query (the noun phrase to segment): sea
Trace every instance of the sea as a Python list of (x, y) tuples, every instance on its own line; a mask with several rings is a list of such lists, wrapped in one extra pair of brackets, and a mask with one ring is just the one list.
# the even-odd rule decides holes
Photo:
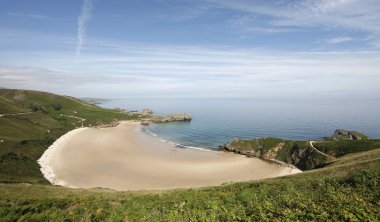
[(252, 139), (263, 137), (276, 137), (293, 140), (320, 140), (331, 135), (336, 129), (343, 129), (360, 131), (375, 139), (380, 139), (380, 101), (321, 100), (314, 100), (280, 101), (238, 98), (229, 99), (215, 98), (153, 98), (133, 99), (114, 99), (100, 104), (101, 107), (110, 108), (121, 108), (140, 111), (146, 108), (152, 109), (155, 114), (162, 115), (174, 113), (189, 113), (193, 119), (189, 122), (177, 122), (157, 124), (151, 124), (142, 130), (147, 133), (169, 143), (175, 144), (179, 147), (214, 150), (235, 138)]

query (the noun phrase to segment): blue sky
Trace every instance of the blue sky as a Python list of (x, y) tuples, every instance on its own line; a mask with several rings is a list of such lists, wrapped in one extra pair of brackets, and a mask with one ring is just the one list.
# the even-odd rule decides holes
[(380, 91), (380, 6), (379, 0), (270, 0), (266, 1), (244, 0), (69, 0), (62, 1), (36, 0), (0, 0), (0, 87), (34, 89), (76, 96), (105, 97), (238, 97), (282, 99), (286, 98), (379, 99)]

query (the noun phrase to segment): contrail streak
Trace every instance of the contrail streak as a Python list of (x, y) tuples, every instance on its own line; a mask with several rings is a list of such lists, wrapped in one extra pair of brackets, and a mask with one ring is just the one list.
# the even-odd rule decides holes
[(86, 25), (91, 18), (92, 15), (92, 11), (93, 7), (92, 0), (84, 0), (82, 8), (81, 13), (78, 18), (78, 24), (77, 39), (77, 43), (76, 52), (77, 56), (79, 56), (81, 52), (83, 45), (85, 41), (86, 29)]

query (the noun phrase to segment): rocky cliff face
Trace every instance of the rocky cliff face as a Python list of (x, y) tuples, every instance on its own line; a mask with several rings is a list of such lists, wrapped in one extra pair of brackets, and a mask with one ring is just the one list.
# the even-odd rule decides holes
[(245, 155), (248, 157), (256, 157), (273, 162), (280, 161), (284, 163), (293, 165), (302, 170), (308, 170), (322, 166), (335, 160), (335, 157), (342, 153), (347, 154), (352, 152), (370, 149), (372, 143), (365, 134), (355, 131), (349, 131), (337, 128), (331, 137), (326, 137), (327, 141), (321, 141), (317, 142), (313, 141), (293, 141), (276, 138), (260, 138), (252, 140), (245, 140), (237, 138), (226, 144), (219, 147), (223, 150), (240, 154)]
[(336, 129), (333, 134), (329, 139), (337, 141), (342, 140), (365, 140), (369, 139), (369, 137), (362, 133), (355, 131), (350, 131), (342, 129)]
[(307, 170), (312, 169), (325, 164), (330, 161), (332, 161), (332, 159), (320, 153), (313, 149), (307, 141), (292, 141), (284, 140), (277, 138), (262, 138), (251, 140), (245, 140), (237, 138), (219, 148), (223, 150), (240, 154), (245, 155), (248, 157), (255, 157), (260, 158), (267, 161), (278, 163), (288, 166), (295, 166), (302, 170)]

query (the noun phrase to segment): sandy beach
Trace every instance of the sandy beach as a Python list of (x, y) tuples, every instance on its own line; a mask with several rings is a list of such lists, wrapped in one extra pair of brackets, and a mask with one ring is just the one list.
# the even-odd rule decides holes
[(71, 131), (60, 138), (43, 154), (39, 161), (44, 176), (53, 184), (76, 188), (93, 188), (100, 187), (118, 190), (138, 190), (161, 189), (183, 188), (211, 186), (231, 182), (254, 180), (282, 176), (301, 172), (297, 170), (268, 163), (256, 158), (248, 158), (244, 156), (230, 153), (178, 148), (170, 145), (142, 132), (140, 124), (136, 122), (121, 122), (118, 126), (109, 128), (82, 128)]

